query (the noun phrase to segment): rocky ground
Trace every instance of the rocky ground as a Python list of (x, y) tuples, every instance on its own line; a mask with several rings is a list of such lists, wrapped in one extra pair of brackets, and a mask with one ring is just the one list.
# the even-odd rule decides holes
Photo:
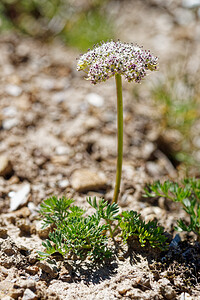
[[(160, 141), (165, 142), (159, 121), (160, 109), (151, 99), (151, 89), (156, 87), (160, 80), (166, 80), (167, 72), (175, 72), (184, 63), (184, 69), (198, 84), (199, 80), (200, 56), (199, 46), (200, 34), (200, 11), (187, 1), (151, 1), (114, 1), (107, 7), (116, 23), (116, 29), (120, 39), (127, 41), (135, 41), (150, 49), (160, 57), (160, 71), (156, 74), (152, 74), (138, 88), (124, 82), (124, 157), (121, 194), (119, 204), (122, 209), (139, 211), (146, 221), (157, 218), (159, 222), (175, 239), (168, 253), (156, 260), (138, 250), (133, 262), (129, 257), (123, 257), (101, 267), (84, 266), (74, 271), (73, 277), (67, 264), (60, 262), (53, 266), (45, 262), (38, 262), (36, 250), (42, 250), (42, 242), (49, 233), (42, 229), (37, 211), (40, 203), (50, 195), (74, 197), (77, 204), (91, 211), (86, 202), (86, 196), (104, 197), (109, 202), (112, 198), (116, 158), (116, 105), (114, 80), (110, 80), (103, 84), (91, 86), (76, 69), (76, 58), (79, 54), (76, 50), (70, 49), (56, 41), (50, 44), (15, 35), (0, 35), (0, 69), (1, 73), (0, 88), (0, 125), (0, 276), (0, 298), (5, 300), (14, 299), (129, 299), (200, 299), (200, 246), (192, 236), (181, 235), (182, 241), (177, 248), (176, 243), (179, 238), (173, 230), (177, 217), (186, 217), (179, 206), (162, 200), (151, 202), (142, 198), (144, 185), (154, 179), (177, 178), (179, 171), (164, 151)], [(165, 144), (174, 142), (174, 137)], [(134, 99), (137, 89), (137, 101)]]

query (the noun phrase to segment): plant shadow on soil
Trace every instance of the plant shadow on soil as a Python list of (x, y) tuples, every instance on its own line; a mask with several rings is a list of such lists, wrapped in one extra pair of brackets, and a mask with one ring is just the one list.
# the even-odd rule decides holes
[(191, 243), (187, 241), (181, 241), (178, 233), (171, 242), (167, 251), (160, 252), (150, 247), (146, 247), (141, 249), (139, 242), (135, 242), (129, 246), (126, 257), (130, 259), (130, 264), (135, 264), (141, 261), (141, 258), (147, 260), (149, 268), (153, 274), (155, 280), (157, 281), (163, 277), (167, 278), (174, 287), (178, 293), (185, 292), (190, 292), (192, 287), (198, 286), (200, 282), (200, 243), (198, 242)]
[[(130, 243), (127, 252), (123, 254), (124, 260), (130, 260), (130, 265), (139, 265), (142, 260), (146, 260), (149, 270), (153, 275), (155, 282), (164, 277), (168, 279), (178, 294), (184, 292), (190, 293), (192, 287), (197, 287), (200, 282), (200, 243), (196, 242), (192, 244), (186, 241), (179, 241), (179, 235), (177, 235), (171, 242), (168, 250), (163, 252), (157, 250), (147, 246), (142, 249), (138, 241), (134, 241), (134, 243)], [(79, 263), (71, 262), (73, 263), (64, 262), (64, 267), (70, 271), (70, 279), (65, 280), (69, 283), (76, 283), (81, 282), (87, 285), (91, 284), (97, 285), (106, 280), (109, 280), (118, 274), (119, 262), (113, 258), (108, 261), (97, 264), (98, 263), (85, 262)], [(43, 278), (49, 285), (51, 280)], [(60, 277), (63, 282), (65, 279)], [(140, 286), (139, 281), (137, 286)]]
[[(58, 272), (56, 280), (57, 279), (59, 279), (64, 282), (73, 283), (77, 283), (81, 281), (82, 282), (87, 285), (91, 283), (95, 285), (99, 284), (105, 280), (109, 280), (113, 276), (117, 274), (118, 265), (117, 262), (109, 260), (109, 261), (100, 263), (88, 262), (90, 261), (85, 262), (63, 261), (63, 265), (62, 270), (60, 274)], [(42, 272), (41, 276), (40, 277), (41, 280), (46, 281), (47, 285), (51, 284), (51, 280), (56, 278), (51, 278), (46, 272)], [(63, 268), (66, 272), (67, 276), (65, 276), (65, 271), (63, 276)], [(49, 258), (48, 262), (52, 261)]]
[[(103, 281), (106, 280), (111, 279), (112, 276), (116, 275), (118, 267), (118, 264), (115, 262), (110, 263), (100, 264), (99, 265), (87, 263), (83, 266), (80, 266), (75, 270), (76, 276), (74, 280), (76, 282), (80, 281), (81, 280), (86, 284), (92, 283), (93, 284), (98, 284)], [(77, 271), (79, 275), (77, 278)]]

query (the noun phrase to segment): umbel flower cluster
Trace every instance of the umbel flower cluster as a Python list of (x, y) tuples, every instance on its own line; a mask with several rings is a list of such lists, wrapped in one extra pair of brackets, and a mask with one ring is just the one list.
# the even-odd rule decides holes
[(147, 51), (140, 47), (136, 45), (125, 43), (118, 41), (110, 41), (94, 46), (92, 50), (88, 49), (88, 52), (80, 56), (78, 60), (77, 68), (78, 72), (82, 70), (88, 75), (87, 80), (89, 80), (94, 84), (102, 82), (117, 74), (124, 75), (126, 80), (129, 82), (134, 81), (138, 83), (146, 76), (148, 70), (152, 71), (157, 69), (158, 62), (158, 58), (152, 55), (149, 50)]

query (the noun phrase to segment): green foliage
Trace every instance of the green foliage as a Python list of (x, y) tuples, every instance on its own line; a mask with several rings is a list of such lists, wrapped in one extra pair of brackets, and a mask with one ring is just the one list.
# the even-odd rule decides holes
[(43, 228), (49, 225), (53, 225), (52, 231), (49, 234), (49, 239), (42, 243), (45, 248), (45, 252), (38, 251), (41, 258), (45, 258), (51, 255), (58, 253), (64, 256), (69, 255), (73, 258), (83, 260), (87, 258), (96, 261), (104, 260), (112, 256), (112, 252), (108, 245), (108, 231), (113, 241), (120, 228), (124, 242), (127, 242), (130, 237), (134, 237), (140, 242), (142, 247), (145, 247), (147, 241), (152, 248), (156, 247), (162, 250), (165, 249), (164, 244), (166, 240), (161, 227), (158, 227), (156, 222), (148, 222), (147, 224), (140, 219), (138, 214), (132, 211), (119, 214), (119, 207), (116, 203), (110, 204), (101, 198), (97, 204), (96, 196), (92, 199), (90, 196), (86, 201), (97, 211), (90, 216), (83, 216), (84, 212), (80, 207), (72, 206), (75, 200), (64, 197), (58, 199), (58, 198), (54, 196), (47, 199), (41, 204), (40, 213), (43, 219)]
[(48, 38), (59, 34), (69, 45), (77, 47), (80, 49), (85, 50), (101, 40), (113, 38), (111, 20), (109, 20), (106, 11), (106, 4), (109, 0), (95, 0), (81, 1), (78, 4), (71, 0), (1, 0), (0, 5), (0, 30), (9, 29), (17, 29), (25, 33), (30, 35), (44, 38)]
[(63, 197), (58, 199), (55, 195), (45, 200), (44, 201), (40, 206), (40, 208), (39, 213), (44, 217), (43, 222), (43, 228), (44, 228), (51, 224), (58, 226), (60, 226), (63, 222), (64, 221), (73, 217), (74, 216), (79, 217), (77, 216), (81, 216), (84, 214), (84, 210), (76, 206), (71, 206), (71, 204), (75, 202), (74, 201), (73, 199), (69, 199), (63, 196)]
[(97, 43), (102, 40), (107, 40), (113, 37), (113, 30), (111, 22), (104, 13), (104, 16), (99, 9), (93, 9), (92, 11), (80, 13), (78, 17), (74, 20), (69, 23), (62, 31), (61, 35), (66, 43), (72, 46), (80, 49), (84, 51), (91, 47), (92, 45)]
[(119, 208), (119, 207), (117, 203), (108, 204), (108, 202), (103, 199), (100, 200), (98, 204), (97, 205), (96, 197), (93, 198), (93, 202), (90, 196), (87, 200), (87, 201), (92, 207), (96, 209), (96, 213), (99, 219), (101, 219), (105, 220), (105, 221), (108, 226), (109, 231), (110, 235), (111, 238), (114, 239), (115, 234), (119, 226), (118, 222), (113, 229), (112, 226), (114, 221), (119, 219), (119, 214), (118, 216)]
[(181, 185), (175, 182), (165, 181), (164, 183), (160, 183), (160, 181), (157, 181), (152, 184), (148, 186), (148, 189), (146, 189), (146, 197), (157, 197), (157, 196), (166, 198), (182, 204), (183, 208), (190, 218), (190, 222), (188, 223), (182, 220), (181, 219), (177, 221), (178, 226), (176, 229), (190, 232), (192, 231), (197, 234), (199, 240), (200, 236), (200, 180), (193, 178), (189, 178), (183, 180)]
[(94, 208), (96, 209), (97, 214), (100, 220), (101, 218), (108, 222), (111, 221), (113, 221), (117, 219), (117, 215), (119, 211), (119, 207), (116, 203), (108, 204), (108, 202), (103, 199), (100, 199), (98, 204), (97, 205), (96, 197), (93, 198), (93, 201), (91, 197), (89, 197), (88, 199), (87, 197), (87, 202)]
[(93, 216), (83, 217), (84, 211), (79, 207), (70, 205), (75, 201), (72, 199), (68, 199), (64, 197), (58, 199), (58, 198), (54, 196), (47, 199), (41, 204), (40, 213), (43, 217), (43, 227), (53, 224), (55, 228), (49, 235), (49, 239), (42, 243), (46, 249), (46, 253), (40, 252), (38, 253), (44, 258), (47, 256), (57, 252), (63, 255), (69, 254), (78, 258), (83, 259), (89, 257), (93, 260), (100, 260), (111, 256), (111, 253), (107, 246), (108, 239), (105, 233), (108, 227), (106, 224), (100, 225), (100, 218), (98, 214), (93, 214)]
[(51, 240), (46, 240), (46, 242), (43, 242), (43, 245), (46, 249), (46, 253), (50, 255), (54, 253), (58, 252), (64, 256), (68, 254), (72, 256), (72, 258), (84, 259), (88, 257), (92, 260), (101, 260), (111, 256), (111, 253), (107, 246), (107, 238), (104, 234), (104, 231), (108, 229), (106, 225), (99, 225), (99, 220), (94, 216), (84, 218), (80, 217), (73, 217), (68, 223), (64, 223), (62, 227), (49, 234), (49, 239)]
[(183, 100), (175, 91), (176, 87), (173, 85), (177, 84), (174, 82), (170, 87), (164, 83), (157, 88), (154, 92), (154, 98), (158, 101), (163, 105), (163, 116), (165, 124), (165, 128), (166, 127), (179, 130), (182, 134), (186, 135), (197, 117), (197, 110), (196, 112), (197, 104), (194, 98), (189, 97)]
[(164, 231), (163, 228), (158, 226), (156, 221), (150, 221), (146, 223), (140, 219), (140, 214), (134, 211), (130, 211), (128, 212), (126, 211), (122, 213), (119, 223), (119, 225), (122, 231), (122, 236), (124, 241), (138, 239), (142, 247), (146, 246), (148, 244), (153, 248), (158, 248), (161, 250), (165, 250), (168, 248), (167, 247), (166, 243), (167, 237), (163, 235)]
[(192, 137), (194, 133), (193, 127), (199, 119), (199, 110), (198, 93), (195, 89), (196, 82), (195, 81), (195, 76), (193, 77), (194, 79), (189, 78), (188, 74), (182, 72), (182, 66), (184, 58), (181, 58), (181, 69), (177, 71), (179, 75), (174, 77), (174, 70), (170, 70), (167, 79), (162, 82), (154, 89), (153, 93), (153, 97), (158, 104), (160, 104), (160, 119), (163, 132), (168, 131), (175, 131), (179, 132), (179, 139), (176, 143), (174, 150), (171, 154), (177, 161), (182, 162), (188, 167), (189, 166), (199, 166), (199, 162), (194, 156), (194, 151), (198, 150), (196, 146)]

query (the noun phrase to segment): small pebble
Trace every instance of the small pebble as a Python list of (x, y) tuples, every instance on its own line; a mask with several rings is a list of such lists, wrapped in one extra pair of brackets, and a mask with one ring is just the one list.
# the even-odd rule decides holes
[(7, 86), (6, 84), (5, 91), (8, 95), (16, 97), (20, 96), (22, 92), (22, 88), (16, 85), (12, 84), (8, 84)]
[(29, 289), (27, 288), (24, 292), (24, 294), (22, 298), (22, 300), (36, 300), (37, 298), (36, 294)]
[(12, 167), (12, 165), (10, 161), (8, 156), (6, 155), (0, 155), (0, 176), (6, 176), (11, 174), (13, 170)]
[(98, 107), (102, 107), (104, 103), (104, 101), (103, 97), (95, 93), (89, 93), (86, 97), (87, 102), (93, 106)]
[(8, 237), (7, 233), (7, 229), (4, 227), (0, 227), (0, 238), (5, 239)]
[(57, 265), (47, 263), (46, 261), (39, 261), (37, 264), (37, 266), (43, 270), (44, 272), (48, 273), (51, 277), (52, 278), (56, 278), (58, 274), (58, 270), (56, 266)]
[(179, 299), (182, 300), (193, 300), (194, 298), (187, 293), (185, 292), (181, 293), (181, 294)]
[(19, 206), (23, 205), (27, 202), (30, 191), (30, 184), (28, 183), (26, 183), (11, 197), (10, 202), (10, 211), (12, 211), (16, 210)]
[(63, 146), (59, 146), (55, 148), (57, 149), (55, 151), (57, 155), (67, 155), (71, 152), (70, 151), (69, 147)]
[(2, 125), (3, 129), (5, 130), (9, 130), (18, 125), (19, 124), (19, 120), (17, 118), (13, 118), (11, 119), (7, 119), (3, 120)]
[(69, 182), (66, 178), (65, 180), (62, 180), (58, 182), (58, 186), (63, 189), (64, 189), (69, 186)]
[(107, 183), (107, 180), (105, 175), (103, 174), (105, 173), (90, 170), (86, 169), (79, 169), (75, 171), (74, 172), (71, 177), (71, 182), (73, 189), (79, 192), (82, 192), (92, 190), (97, 190), (105, 187)]
[(15, 298), (13, 299), (19, 299), (17, 298), (22, 297), (23, 293), (23, 289), (17, 289), (14, 288), (9, 292), (9, 296), (13, 298), (11, 299)]
[(7, 106), (9, 107), (5, 107), (3, 110), (3, 115), (7, 117), (12, 117), (16, 116), (17, 112), (16, 107), (12, 106)]
[(43, 223), (42, 219), (41, 221), (37, 221), (36, 224), (36, 231), (40, 238), (43, 239), (47, 239), (49, 235), (50, 229), (51, 231), (51, 226), (45, 227), (47, 228), (42, 228)]
[(20, 234), (21, 236), (25, 236), (30, 235), (31, 231), (31, 227), (30, 224), (25, 220), (27, 219), (22, 219), (18, 220), (16, 224), (17, 226), (20, 230)]
[(36, 275), (38, 273), (39, 269), (37, 266), (27, 266), (29, 267), (25, 267), (27, 268), (25, 269), (28, 274), (32, 275)]

